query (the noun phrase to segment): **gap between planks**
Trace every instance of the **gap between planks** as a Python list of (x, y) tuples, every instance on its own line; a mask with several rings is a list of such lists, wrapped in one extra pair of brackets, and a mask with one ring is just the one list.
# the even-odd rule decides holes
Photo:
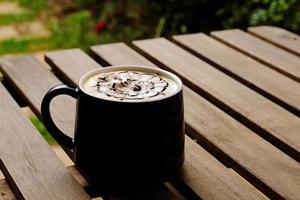
[(264, 40), (269, 42), (294, 54), (300, 56), (300, 37), (296, 34), (288, 31), (282, 28), (271, 26), (259, 26), (257, 27), (249, 27), (247, 30), (249, 33)]
[(299, 68), (300, 57), (286, 51), (272, 44), (250, 34), (245, 32), (238, 29), (233, 29), (229, 30), (215, 31), (211, 32), (211, 36), (226, 44), (255, 59), (260, 62), (281, 73), (298, 82), (300, 82), (300, 66)]
[(207, 62), (219, 70), (223, 72), (264, 96), (298, 116), (300, 116), (300, 84), (285, 76), (278, 72), (273, 70), (257, 61), (222, 43), (202, 33), (198, 33), (194, 34), (190, 34), (174, 36), (173, 41), (183, 48), (194, 54), (206, 62)]
[[(0, 199), (2, 196), (3, 200), (15, 200), (17, 199), (12, 190), (4, 178), (0, 178)], [(83, 188), (85, 188), (89, 186), (89, 185), (83, 176), (78, 171), (75, 166), (68, 166), (67, 169), (80, 185)]]

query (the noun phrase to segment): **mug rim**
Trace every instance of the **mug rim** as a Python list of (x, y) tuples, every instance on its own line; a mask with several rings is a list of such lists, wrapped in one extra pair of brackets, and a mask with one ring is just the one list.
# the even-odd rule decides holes
[[(118, 102), (123, 103), (121, 102), (128, 103), (142, 103), (160, 101), (171, 97), (177, 94), (181, 91), (182, 91), (183, 85), (181, 79), (176, 75), (175, 74), (165, 70), (155, 67), (148, 66), (144, 65), (131, 65), (125, 64), (123, 65), (114, 65), (101, 68), (98, 68), (87, 72), (83, 75), (80, 78), (78, 86), (81, 91), (90, 96), (99, 99), (109, 101)], [(97, 96), (91, 94), (85, 91), (83, 85), (86, 80), (92, 76), (98, 74), (96, 73), (101, 73), (108, 72), (112, 69), (115, 69), (111, 71), (125, 70), (123, 69), (130, 70), (134, 70), (143, 69), (154, 72), (158, 72), (166, 77), (171, 79), (177, 83), (178, 84), (178, 88), (176, 91), (157, 99), (148, 99), (140, 101), (128, 100), (125, 99), (121, 101), (119, 100), (104, 98)]]

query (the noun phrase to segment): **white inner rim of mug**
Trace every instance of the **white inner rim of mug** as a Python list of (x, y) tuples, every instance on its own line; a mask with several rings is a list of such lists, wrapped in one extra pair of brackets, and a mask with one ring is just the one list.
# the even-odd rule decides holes
[[(176, 94), (182, 90), (182, 83), (180, 79), (174, 74), (164, 70), (158, 68), (146, 66), (134, 65), (116, 65), (112, 66), (101, 68), (96, 69), (88, 72), (81, 77), (79, 81), (79, 88), (85, 93), (90, 96), (101, 99), (109, 101), (132, 103), (157, 101), (168, 98)], [(98, 96), (93, 95), (85, 91), (84, 88), (83, 84), (91, 77), (98, 74), (103, 73), (114, 71), (123, 71), (121, 70), (126, 70), (131, 71), (129, 70), (136, 71), (141, 71), (151, 73), (158, 73), (158, 74), (166, 77), (174, 81), (178, 84), (178, 86), (177, 90), (169, 94), (168, 94), (161, 98), (155, 99), (150, 99), (152, 98), (141, 100), (143, 101), (135, 100), (121, 100), (123, 101), (112, 99), (106, 98), (102, 98)]]

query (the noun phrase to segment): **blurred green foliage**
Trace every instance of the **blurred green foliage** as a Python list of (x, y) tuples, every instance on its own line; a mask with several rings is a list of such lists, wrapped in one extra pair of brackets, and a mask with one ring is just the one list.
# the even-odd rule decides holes
[(48, 0), (17, 0), (20, 5), (21, 6), (25, 7), (29, 9), (33, 12), (38, 13), (43, 9), (47, 8), (48, 6)]
[[(68, 48), (79, 47), (86, 50), (93, 44), (101, 43), (120, 42), (118, 41), (128, 42), (138, 39), (165, 36), (167, 37), (176, 34), (203, 32), (207, 33), (213, 30), (232, 28), (238, 28), (245, 29), (249, 26), (260, 25), (265, 24), (279, 26), (300, 34), (300, 0), (229, 0), (225, 1), (215, 0), (109, 0), (73, 0), (74, 8), (70, 11), (62, 12), (63, 16), (56, 16), (55, 12), (51, 13), (53, 4), (51, 0), (17, 0), (20, 4), (26, 8), (26, 12), (20, 15), (9, 15), (0, 17), (0, 24), (15, 22), (20, 22), (30, 20), (35, 17), (42, 11), (47, 12), (49, 16), (48, 25), (52, 31), (53, 36), (49, 42), (42, 41), (41, 48), (44, 48), (46, 44), (48, 49), (59, 48)], [(10, 46), (16, 45), (16, 51), (20, 50), (24, 52), (26, 48), (33, 49), (30, 44), (31, 40), (14, 40), (4, 43), (0, 43), (0, 48), (3, 47), (10, 52), (14, 52)], [(32, 44), (37, 44), (34, 39)]]
[[(77, 45), (83, 44), (82, 41), (87, 41), (89, 44), (94, 43), (103, 43), (120, 41), (127, 42), (137, 39), (153, 37), (167, 36), (178, 34), (201, 32), (207, 33), (213, 30), (233, 28), (238, 28), (245, 29), (249, 26), (262, 25), (270, 25), (279, 26), (295, 32), (300, 33), (300, 0), (228, 0), (226, 1), (212, 0), (141, 0), (137, 1), (133, 0), (104, 0), (75, 0), (75, 5), (78, 10), (84, 10), (91, 14), (87, 17), (79, 19), (74, 17), (68, 21), (70, 24), (79, 22), (84, 24), (85, 28), (81, 29), (75, 26), (74, 31), (84, 31), (81, 33), (73, 33), (79, 36)], [(72, 39), (73, 46), (76, 46), (76, 42)], [(87, 27), (86, 23), (93, 27)], [(86, 28), (94, 34), (89, 33)], [(90, 38), (84, 40), (85, 37)]]
[[(87, 9), (93, 14), (93, 18), (97, 20), (105, 21), (110, 32), (113, 33), (117, 32), (115, 39), (123, 39), (120, 34), (128, 35), (128, 29), (135, 38), (144, 37), (151, 37), (161, 35), (165, 36), (182, 33), (203, 32), (208, 32), (215, 29), (234, 28), (245, 28), (249, 26), (265, 24), (279, 26), (289, 29), (300, 34), (300, 0), (228, 0), (226, 1), (212, 0), (141, 0), (137, 1), (133, 0), (116, 0), (112, 1), (90, 0), (75, 0), (76, 5), (81, 9)], [(136, 28), (140, 31), (136, 35)]]
[(67, 16), (60, 22), (56, 22), (51, 25), (51, 29), (53, 33), (52, 39), (51, 48), (66, 48), (79, 47), (79, 46), (85, 50), (88, 50), (89, 46), (95, 43), (97, 39), (97, 35), (92, 31), (92, 28), (94, 23), (91, 17), (90, 12), (86, 11), (80, 11), (71, 14)]
[(252, 1), (243, 1), (243, 3), (237, 2), (227, 4), (224, 8), (220, 8), (216, 14), (220, 16), (229, 14), (229, 17), (222, 22), (223, 28), (241, 27), (245, 28), (248, 26), (253, 26), (262, 24), (278, 26), (286, 28), (298, 33), (300, 33), (300, 0), (254, 0)]

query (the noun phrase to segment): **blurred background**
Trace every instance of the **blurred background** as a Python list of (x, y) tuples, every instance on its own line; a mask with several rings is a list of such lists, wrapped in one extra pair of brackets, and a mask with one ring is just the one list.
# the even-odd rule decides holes
[(212, 30), (235, 28), (245, 29), (245, 27), (265, 24), (279, 26), (300, 34), (300, 0), (203, 0), (0, 0), (0, 55), (19, 53), (23, 53), (53, 49), (78, 47), (87, 50), (89, 46), (93, 44), (117, 42), (119, 41), (128, 42), (137, 39), (158, 37), (163, 36), (167, 37), (171, 35), (198, 32), (203, 32), (207, 33)]
[[(235, 28), (245, 29), (249, 26), (264, 25), (272, 25), (281, 27), (300, 34), (300, 0), (0, 0), (0, 57), (15, 54), (30, 54), (38, 55), (42, 61), (44, 52), (54, 49), (69, 48), (80, 48), (88, 52), (89, 46), (102, 43), (127, 42), (138, 39), (158, 37), (168, 37), (172, 35), (199, 32), (208, 33), (213, 30)], [(55, 142), (47, 132), (43, 125), (27, 106), (24, 111), (30, 118), (33, 123), (51, 145)]]

